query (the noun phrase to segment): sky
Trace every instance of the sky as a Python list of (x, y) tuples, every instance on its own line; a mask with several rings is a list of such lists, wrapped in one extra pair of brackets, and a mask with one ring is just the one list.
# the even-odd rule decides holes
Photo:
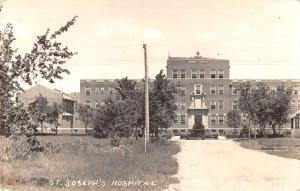
[(66, 92), (79, 92), (80, 79), (113, 79), (127, 76), (133, 79), (143, 78), (144, 74), (143, 51), (142, 44), (146, 42), (148, 50), (149, 75), (152, 79), (161, 69), (165, 70), (168, 55), (188, 57), (194, 56), (198, 50), (203, 57), (230, 59), (230, 78), (235, 79), (300, 79), (300, 0), (174, 0), (50, 0), (5, 0), (3, 4), (3, 9), (0, 13), (0, 27), (2, 31), (7, 23), (13, 23), (16, 39), (14, 45), (22, 54), (30, 50), (37, 35), (44, 34), (47, 28), (53, 31), (63, 25), (74, 16), (78, 15), (78, 19), (73, 27), (60, 38), (62, 42), (78, 54), (68, 61), (65, 67), (69, 69), (72, 74), (64, 76), (64, 80), (59, 80), (54, 84), (50, 84), (41, 80), (37, 82), (52, 88), (56, 88)]

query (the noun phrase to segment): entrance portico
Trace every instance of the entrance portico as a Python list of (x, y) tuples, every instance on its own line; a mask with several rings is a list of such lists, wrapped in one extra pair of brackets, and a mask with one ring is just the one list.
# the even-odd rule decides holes
[(188, 125), (189, 129), (193, 129), (193, 127), (196, 122), (201, 123), (204, 127), (206, 130), (208, 127), (208, 109), (205, 102), (205, 94), (199, 94), (199, 95), (194, 93), (190, 95), (190, 105), (187, 110), (188, 120)]

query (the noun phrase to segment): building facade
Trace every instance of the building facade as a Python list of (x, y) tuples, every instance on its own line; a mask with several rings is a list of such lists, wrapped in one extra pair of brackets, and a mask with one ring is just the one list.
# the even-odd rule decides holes
[[(18, 96), (19, 100), (23, 103), (25, 107), (28, 107), (31, 103), (35, 101), (36, 97), (40, 95), (46, 97), (50, 105), (54, 103), (56, 103), (63, 106), (63, 110), (59, 117), (59, 122), (60, 124), (58, 128), (58, 134), (73, 134), (83, 132), (85, 132), (77, 118), (75, 118), (76, 114), (75, 105), (76, 107), (76, 102), (72, 97), (67, 94), (55, 89), (53, 90), (41, 85), (36, 85), (22, 93)], [(54, 126), (50, 124), (44, 123), (43, 133), (54, 133)], [(42, 128), (38, 127), (37, 129), (40, 133), (41, 129)]]
[[(275, 89), (278, 85), (283, 84), (293, 89), (291, 108), (291, 114), (300, 110), (300, 80), (240, 80), (230, 79), (230, 63), (228, 59), (204, 58), (198, 53), (194, 57), (169, 57), (167, 61), (166, 71), (168, 80), (179, 87), (182, 92), (183, 96), (178, 96), (176, 104), (178, 108), (174, 117), (173, 125), (170, 129), (175, 134), (182, 134), (190, 132), (196, 121), (201, 122), (207, 130), (221, 134), (227, 134), (234, 130), (227, 126), (227, 113), (231, 110), (238, 110), (239, 91), (238, 88), (241, 83), (249, 82), (254, 86), (258, 83), (264, 83), (271, 89)], [(89, 106), (95, 108), (99, 105), (103, 105), (106, 98), (112, 96), (116, 96), (115, 88), (117, 84), (116, 80), (106, 79), (90, 79), (80, 81), (80, 102)], [(299, 125), (291, 126), (300, 120), (290, 118), (290, 122), (284, 125), (286, 127), (299, 129)], [(245, 123), (247, 120), (247, 116), (243, 114), (241, 116)], [(143, 86), (142, 80), (136, 80), (138, 85)]]

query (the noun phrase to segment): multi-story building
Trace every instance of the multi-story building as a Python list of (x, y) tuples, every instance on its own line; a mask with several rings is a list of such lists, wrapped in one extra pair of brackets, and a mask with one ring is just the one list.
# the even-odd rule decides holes
[[(84, 79), (80, 80), (80, 103), (91, 107), (92, 108), (96, 108), (99, 106), (104, 105), (104, 101), (109, 97), (113, 97), (117, 96), (116, 85), (117, 87), (117, 80), (109, 79)], [(143, 88), (143, 84), (142, 80), (138, 80), (134, 79), (135, 82), (136, 80), (136, 86), (139, 88)]]
[[(254, 85), (260, 82), (264, 83), (272, 90), (282, 83), (287, 86), (293, 88), (291, 118), (292, 123), (285, 124), (286, 127), (299, 128), (299, 113), (296, 112), (300, 110), (300, 80), (238, 80), (230, 79), (230, 65), (229, 60), (224, 59), (208, 58), (203, 57), (197, 52), (196, 56), (192, 57), (169, 57), (167, 61), (167, 78), (174, 84), (178, 85), (183, 95), (177, 98), (177, 109), (173, 124), (170, 129), (176, 134), (187, 133), (192, 129), (196, 121), (201, 121), (205, 128), (220, 134), (226, 134), (233, 130), (227, 126), (227, 113), (231, 110), (238, 110), (239, 89), (239, 85), (244, 82), (249, 82)], [(116, 96), (115, 88), (117, 84), (115, 80), (103, 79), (95, 79), (91, 80), (80, 80), (80, 102), (95, 108), (99, 105), (104, 104), (104, 100), (110, 96)], [(242, 119), (247, 122), (247, 116), (242, 114)], [(138, 84), (143, 85), (142, 80), (137, 80)]]
[(184, 133), (192, 129), (195, 121), (200, 120), (206, 129), (209, 128), (213, 130), (221, 130), (220, 133), (224, 133), (223, 130), (228, 127), (225, 122), (226, 115), (231, 108), (232, 107), (236, 107), (236, 105), (231, 106), (233, 96), (231, 94), (232, 87), (230, 87), (230, 81), (229, 76), (230, 71), (229, 60), (205, 58), (200, 56), (198, 52), (195, 57), (169, 57), (167, 63), (167, 78), (173, 83), (179, 85), (183, 93), (183, 96), (178, 96), (178, 103), (177, 101), (178, 108), (172, 129), (175, 134), (180, 133)]
[[(76, 113), (75, 108), (76, 102), (73, 98), (68, 95), (67, 94), (55, 89), (53, 90), (41, 85), (37, 85), (22, 93), (18, 96), (19, 100), (23, 103), (25, 107), (27, 107), (33, 102), (34, 102), (37, 96), (41, 95), (47, 98), (49, 104), (57, 103), (57, 104), (62, 106), (63, 110), (60, 114), (59, 119), (60, 126), (58, 128), (58, 134), (69, 134), (80, 133), (85, 132), (84, 129), (78, 120), (73, 116), (76, 116)], [(54, 127), (53, 125), (46, 123), (45, 122), (43, 130), (43, 133), (53, 133)], [(40, 127), (38, 127), (37, 130), (40, 131)]]

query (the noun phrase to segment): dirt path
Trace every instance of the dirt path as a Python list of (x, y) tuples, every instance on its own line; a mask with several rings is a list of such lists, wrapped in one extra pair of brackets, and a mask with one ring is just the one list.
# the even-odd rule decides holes
[(182, 151), (177, 155), (179, 166), (179, 171), (177, 176), (180, 180), (180, 184), (170, 186), (169, 191), (254, 191), (300, 191), (300, 160), (288, 159), (266, 154), (262, 152), (242, 148), (239, 144), (230, 140), (186, 140), (180, 142)]

